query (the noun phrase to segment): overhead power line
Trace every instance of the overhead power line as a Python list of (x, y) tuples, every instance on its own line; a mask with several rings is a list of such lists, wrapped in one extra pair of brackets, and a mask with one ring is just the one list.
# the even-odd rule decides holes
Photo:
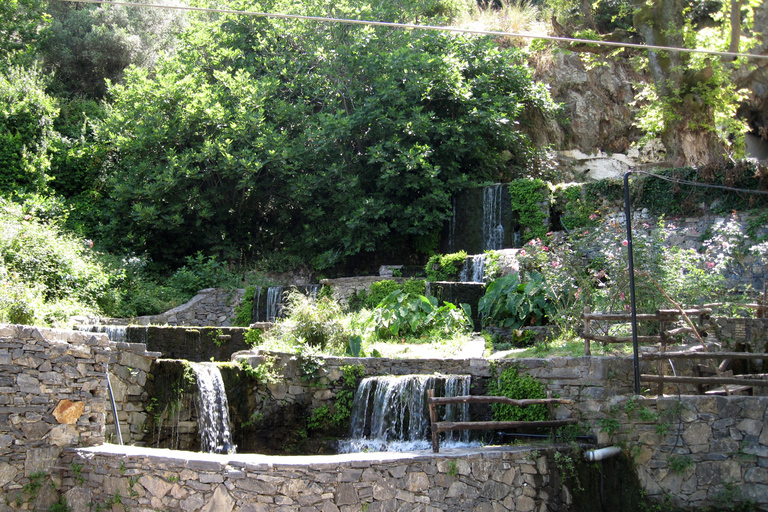
[(273, 18), (302, 20), (341, 24), (349, 24), (407, 29), (449, 32), (465, 34), (515, 37), (571, 43), (584, 44), (669, 52), (694, 53), (706, 54), (727, 57), (741, 57), (768, 60), (768, 55), (760, 55), (678, 47), (674, 47), (607, 41), (562, 37), (522, 32), (518, 33), (512, 32), (492, 31), (439, 26), (349, 19), (274, 13), (269, 13), (223, 9), (193, 7), (180, 5), (149, 4), (143, 3), (102, 0), (58, 0), (68, 2), (115, 5), (134, 7), (145, 7), (225, 14), (230, 14)]

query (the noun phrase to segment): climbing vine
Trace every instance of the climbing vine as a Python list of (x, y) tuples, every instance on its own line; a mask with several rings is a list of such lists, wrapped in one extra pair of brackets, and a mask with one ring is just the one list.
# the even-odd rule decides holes
[(548, 190), (545, 182), (539, 179), (530, 180), (526, 179), (518, 179), (509, 183), (508, 188), (511, 204), (512, 211), (517, 213), (521, 230), (521, 234), (524, 241), (545, 236), (548, 228), (544, 223), (545, 214), (541, 207), (541, 203), (548, 199), (544, 191)]
[(425, 269), (427, 281), (454, 281), (458, 276), (461, 268), (464, 264), (467, 256), (467, 254), (464, 250), (456, 253), (440, 255), (434, 255), (428, 260)]

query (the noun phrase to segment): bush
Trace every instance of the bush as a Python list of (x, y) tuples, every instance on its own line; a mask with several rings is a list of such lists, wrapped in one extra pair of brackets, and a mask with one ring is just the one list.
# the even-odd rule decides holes
[(219, 286), (227, 281), (228, 275), (226, 264), (217, 260), (216, 256), (206, 257), (199, 251), (194, 257), (190, 256), (186, 257), (186, 264), (175, 272), (169, 280), (169, 286), (181, 292), (192, 295), (203, 289)]
[(315, 300), (297, 291), (293, 290), (289, 292), (285, 309), (286, 317), (266, 334), (271, 338), (279, 338), (285, 343), (299, 347), (307, 346), (337, 353), (341, 353), (346, 349), (350, 334), (342, 320), (342, 311), (340, 305), (331, 299), (326, 297)]
[(426, 297), (422, 295), (410, 295), (397, 289), (376, 307), (369, 321), (374, 325), (377, 336), (385, 339), (390, 337), (405, 336), (420, 336), (428, 332), (435, 332), (445, 334), (469, 329), (472, 324), (468, 306), (464, 305), (460, 308), (450, 303), (439, 306), (436, 297)]
[[(495, 379), (490, 380), (488, 386), (488, 394), (492, 396), (503, 396), (515, 399), (537, 399), (546, 398), (546, 393), (540, 382), (528, 375), (520, 375), (517, 368), (511, 366), (506, 369)], [(540, 404), (521, 407), (505, 404), (491, 404), (495, 421), (541, 421), (549, 418), (547, 406)]]
[(456, 281), (459, 275), (460, 270), (463, 266), (467, 257), (467, 253), (463, 251), (451, 254), (439, 255), (434, 255), (428, 260), (425, 269), (427, 281)]
[(478, 307), (485, 325), (493, 325), (513, 329), (518, 329), (526, 325), (543, 325), (555, 312), (553, 294), (545, 282), (543, 276), (537, 272), (531, 272), (526, 280), (521, 280), (520, 273), (510, 274), (499, 279), (489, 285), (484, 296), (480, 300)]

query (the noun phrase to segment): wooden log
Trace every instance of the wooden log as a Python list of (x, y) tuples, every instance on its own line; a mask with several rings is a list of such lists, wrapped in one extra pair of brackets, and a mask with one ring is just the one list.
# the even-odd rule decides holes
[[(590, 313), (585, 312), (581, 317), (585, 320), (616, 321), (620, 321), (631, 322), (631, 315), (627, 313), (602, 313), (598, 312)], [(637, 320), (648, 321), (655, 321), (660, 319), (657, 314), (637, 314)]]
[(648, 353), (641, 354), (640, 358), (644, 360), (670, 359), (722, 359), (746, 359), (750, 360), (759, 359), (768, 359), (768, 353), (727, 352), (699, 352), (688, 351), (684, 352)]
[(498, 430), (516, 428), (541, 428), (558, 427), (578, 423), (578, 419), (572, 418), (570, 419), (538, 421), (509, 421), (501, 422), (497, 421), (475, 422), (438, 422), (434, 424), (434, 428), (439, 432), (462, 430)]
[(590, 311), (590, 307), (588, 304), (584, 309), (583, 320), (584, 318), (584, 334), (587, 336), (583, 336), (584, 342), (585, 352), (585, 356), (590, 356), (591, 354), (590, 340), (588, 336), (592, 335), (591, 334), (590, 329), (590, 321), (589, 317)]
[(535, 399), (513, 399), (508, 397), (498, 396), (458, 396), (454, 397), (428, 397), (428, 403), (438, 405), (442, 405), (466, 403), (499, 403), (523, 407), (528, 405), (547, 404), (551, 403), (556, 404), (572, 404), (575, 402), (571, 399), (559, 398)]
[(433, 452), (438, 454), (439, 450), (439, 433), (436, 429), (436, 405), (434, 402), (434, 390), (430, 389), (428, 392), (428, 399), (431, 428)]
[[(624, 343), (633, 343), (633, 337), (623, 337), (599, 335), (589, 335), (588, 338), (593, 341), (598, 341), (604, 343), (613, 343), (617, 344)], [(651, 343), (655, 344), (661, 342), (661, 336), (638, 336), (638, 342), (643, 343)], [(587, 340), (587, 337), (583, 332), (581, 336)]]
[(700, 384), (721, 385), (726, 384), (755, 386), (762, 387), (768, 387), (768, 380), (748, 379), (733, 377), (695, 377), (673, 376), (665, 376), (661, 377), (654, 375), (646, 375), (644, 374), (640, 376), (640, 380), (648, 382), (660, 382), (679, 383)]

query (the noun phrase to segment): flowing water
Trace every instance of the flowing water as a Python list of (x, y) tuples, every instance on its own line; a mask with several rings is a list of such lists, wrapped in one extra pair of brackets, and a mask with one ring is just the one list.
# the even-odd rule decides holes
[(201, 451), (211, 453), (234, 453), (235, 447), (231, 442), (231, 428), (229, 419), (228, 404), (223, 381), (218, 367), (212, 363), (190, 363), (197, 378), (198, 390), (196, 402), (198, 417), (198, 428), (201, 440)]
[[(427, 391), (435, 389), (435, 396), (464, 396), (469, 394), (470, 376), (458, 375), (406, 375), (369, 377), (362, 380), (355, 394), (350, 427), (350, 439), (341, 443), (338, 450), (342, 453), (369, 451), (405, 451), (426, 449), (432, 446)], [(469, 421), (469, 410), (467, 404), (444, 406), (444, 412), (440, 414), (442, 407), (438, 408), (439, 421)], [(441, 441), (441, 446), (469, 445), (469, 431), (444, 432), (445, 441)]]
[(504, 236), (504, 228), (502, 220), (503, 188), (503, 184), (496, 184), (484, 187), (483, 194), (483, 223), (482, 227), (483, 231), (484, 250), (498, 250), (503, 248)]
[(122, 342), (126, 342), (126, 326), (122, 325), (75, 325), (76, 330), (87, 332), (102, 333), (107, 333), (109, 341)]
[(486, 255), (484, 254), (479, 254), (477, 255), (471, 255), (467, 257), (459, 276), (459, 282), (484, 282), (484, 271)]

